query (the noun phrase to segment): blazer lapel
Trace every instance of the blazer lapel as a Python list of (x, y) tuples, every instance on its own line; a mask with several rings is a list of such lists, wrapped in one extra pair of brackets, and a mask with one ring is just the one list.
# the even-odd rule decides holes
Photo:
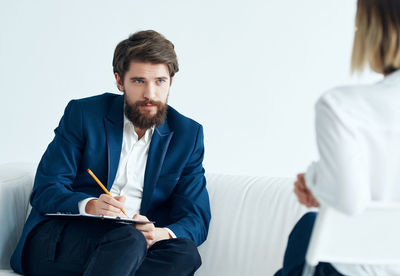
[(144, 182), (143, 193), (141, 205), (141, 209), (140, 213), (144, 215), (147, 213), (151, 201), (151, 197), (155, 188), (165, 156), (168, 146), (173, 135), (173, 132), (171, 132), (168, 125), (167, 120), (165, 120), (163, 124), (155, 129), (154, 131), (149, 149), (148, 156), (145, 173)]
[(111, 106), (108, 115), (104, 119), (104, 123), (106, 131), (107, 145), (108, 169), (108, 177), (106, 185), (108, 190), (110, 190), (115, 178), (118, 167), (121, 152), (123, 135), (123, 97), (122, 96), (115, 98)]

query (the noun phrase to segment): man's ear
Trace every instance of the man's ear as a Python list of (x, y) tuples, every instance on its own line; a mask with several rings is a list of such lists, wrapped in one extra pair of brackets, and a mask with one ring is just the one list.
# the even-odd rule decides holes
[(117, 72), (113, 75), (115, 75), (115, 77), (118, 89), (122, 92), (124, 91), (124, 89), (122, 81), (118, 73)]

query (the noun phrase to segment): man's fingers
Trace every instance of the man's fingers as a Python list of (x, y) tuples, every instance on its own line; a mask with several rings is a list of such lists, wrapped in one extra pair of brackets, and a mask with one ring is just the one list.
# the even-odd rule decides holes
[[(135, 224), (135, 228), (140, 231), (143, 232), (150, 232), (155, 230), (155, 227), (153, 223), (148, 223), (146, 224)], [(149, 221), (147, 217), (137, 214), (136, 213), (133, 217), (133, 219), (141, 221)]]
[(115, 207), (115, 208), (122, 209), (124, 205), (123, 203), (111, 197), (106, 194), (102, 194), (101, 196), (100, 194), (99, 200), (106, 203), (111, 205)]
[(121, 214), (121, 210), (123, 207), (123, 202), (121, 202), (111, 197), (106, 194), (101, 194), (99, 198), (96, 200), (95, 205), (96, 205), (95, 210), (95, 215), (112, 216), (120, 216)]
[(123, 208), (123, 204), (119, 201), (115, 199), (112, 197), (111, 197), (106, 194), (102, 194), (99, 198), (99, 200), (100, 200), (115, 207), (120, 209)]
[(114, 199), (123, 204), (125, 203), (126, 199), (126, 197), (124, 196), (117, 196), (113, 197)]
[(157, 231), (152, 231), (148, 232), (142, 232), (142, 234), (143, 234), (145, 238), (147, 243), (147, 247), (149, 248), (150, 247), (157, 241), (156, 232)]
[(119, 214), (121, 213), (121, 209), (116, 208), (108, 204), (102, 203), (99, 207), (100, 210), (104, 212), (110, 212), (112, 213)]
[(156, 236), (154, 231), (150, 231), (152, 232), (142, 232), (146, 239), (147, 240), (155, 240)]
[(155, 230), (155, 227), (153, 223), (148, 223), (146, 224), (135, 224), (135, 228), (140, 231), (143, 232), (151, 232)]
[(112, 212), (119, 215), (121, 213), (121, 209), (115, 207), (105, 202), (100, 201), (98, 204), (98, 210), (100, 210), (102, 212), (106, 211), (111, 212)]
[(157, 241), (153, 240), (146, 239), (147, 244), (147, 248), (151, 247), (151, 246)]
[[(156, 236), (155, 227), (153, 223), (149, 223), (145, 224), (135, 224), (135, 228), (141, 232), (144, 236), (146, 240), (147, 244), (147, 248), (151, 247), (155, 242), (156, 240)], [(140, 214), (135, 214), (133, 217), (133, 219), (141, 221), (149, 221), (147, 217), (139, 215)]]
[(107, 216), (114, 217), (119, 216), (119, 213), (108, 211), (104, 210), (100, 210), (100, 214), (99, 215), (103, 216)]
[(146, 216), (138, 215), (140, 214), (135, 214), (133, 217), (133, 219), (143, 221), (149, 221), (147, 217)]

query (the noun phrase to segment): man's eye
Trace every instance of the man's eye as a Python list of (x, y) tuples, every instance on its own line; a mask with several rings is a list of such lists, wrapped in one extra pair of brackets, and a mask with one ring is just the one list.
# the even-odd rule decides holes
[(143, 83), (143, 80), (139, 79), (135, 79), (134, 82), (139, 84)]
[(166, 81), (163, 79), (159, 79), (156, 81), (160, 84), (164, 83)]

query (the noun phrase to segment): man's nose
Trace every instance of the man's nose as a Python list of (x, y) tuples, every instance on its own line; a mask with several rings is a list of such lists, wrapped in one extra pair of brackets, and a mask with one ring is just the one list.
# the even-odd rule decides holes
[(147, 99), (152, 100), (155, 98), (156, 92), (156, 88), (154, 84), (150, 83), (149, 82), (145, 89), (144, 93), (144, 97)]

